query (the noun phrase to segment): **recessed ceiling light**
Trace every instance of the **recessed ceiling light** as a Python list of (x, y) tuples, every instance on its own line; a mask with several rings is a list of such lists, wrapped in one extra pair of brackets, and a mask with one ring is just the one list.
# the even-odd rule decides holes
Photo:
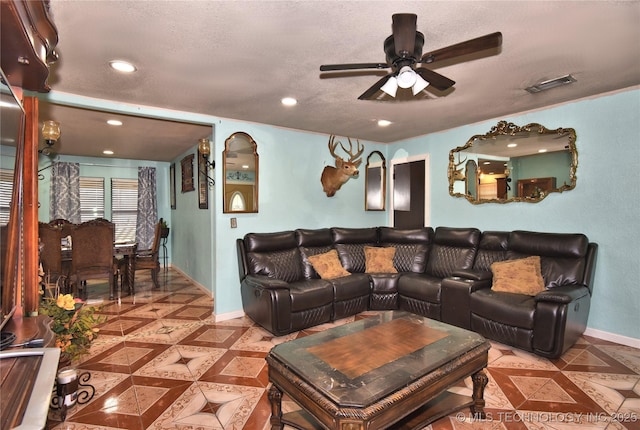
[(104, 150), (103, 153), (105, 155), (112, 155), (115, 153), (111, 150)]
[(111, 67), (115, 70), (125, 73), (131, 73), (137, 71), (136, 67), (132, 64), (128, 62), (121, 60), (113, 60), (109, 62), (110, 67)]
[(517, 147), (517, 144), (515, 143), (510, 143), (506, 146), (509, 148), (513, 148)]
[(244, 169), (248, 169), (250, 167), (247, 165), (242, 165), (243, 170)]
[(539, 153), (543, 153), (547, 152), (547, 149), (541, 148), (543, 149), (539, 149), (538, 152)]
[(114, 126), (121, 126), (123, 124), (122, 121), (111, 119), (109, 120), (107, 120), (107, 124)]
[(294, 98), (290, 97), (286, 97), (281, 99), (281, 103), (286, 106), (293, 106), (297, 104), (297, 100)]
[(381, 127), (386, 127), (392, 124), (392, 122), (388, 120), (380, 119), (382, 120), (378, 120), (377, 125)]

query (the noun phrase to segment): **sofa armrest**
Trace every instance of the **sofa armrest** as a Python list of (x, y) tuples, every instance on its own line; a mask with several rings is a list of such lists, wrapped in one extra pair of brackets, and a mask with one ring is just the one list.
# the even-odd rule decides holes
[(534, 298), (536, 302), (570, 303), (585, 296), (589, 296), (589, 289), (583, 285), (567, 285), (552, 288), (537, 294)]
[(492, 272), (488, 271), (477, 270), (469, 269), (458, 269), (453, 272), (453, 276), (455, 276), (474, 281), (492, 281)]
[(267, 276), (263, 275), (247, 275), (244, 280), (247, 285), (254, 288), (274, 289), (283, 288), (289, 289), (289, 284), (285, 281), (279, 279), (271, 278)]
[(289, 284), (282, 280), (272, 278), (262, 275), (248, 275), (241, 281), (241, 293), (244, 313), (248, 316), (255, 322), (276, 336), (284, 335), (291, 331), (291, 304)]

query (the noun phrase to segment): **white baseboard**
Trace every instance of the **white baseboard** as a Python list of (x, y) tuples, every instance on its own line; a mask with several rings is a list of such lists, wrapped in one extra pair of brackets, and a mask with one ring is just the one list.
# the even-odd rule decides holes
[(219, 322), (232, 319), (244, 317), (245, 313), (241, 310), (237, 311), (234, 311), (221, 314), (216, 314), (215, 317), (215, 322)]
[(213, 292), (211, 291), (203, 285), (199, 283), (179, 268), (170, 264), (169, 267), (170, 267), (174, 270), (179, 273), (186, 278), (197, 287), (213, 297)]
[(640, 339), (624, 336), (600, 330), (595, 329), (587, 328), (584, 333), (585, 335), (616, 343), (636, 348), (640, 348)]

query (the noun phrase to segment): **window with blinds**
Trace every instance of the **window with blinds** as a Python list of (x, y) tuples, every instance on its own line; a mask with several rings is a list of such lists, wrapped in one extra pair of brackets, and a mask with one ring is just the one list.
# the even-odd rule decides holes
[(81, 218), (81, 222), (83, 222), (98, 218), (104, 218), (105, 205), (104, 204), (104, 178), (84, 177), (80, 177), (80, 196)]
[(137, 215), (138, 179), (121, 179), (111, 178), (112, 205), (112, 222), (115, 223), (115, 240), (118, 242), (131, 242), (135, 241)]
[(8, 223), (9, 219), (10, 207), (12, 190), (13, 182), (13, 171), (6, 169), (0, 169), (0, 225), (4, 225)]

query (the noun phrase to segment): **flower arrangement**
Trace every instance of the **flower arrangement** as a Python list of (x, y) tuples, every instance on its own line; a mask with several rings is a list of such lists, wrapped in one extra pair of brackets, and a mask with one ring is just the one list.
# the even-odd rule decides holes
[(42, 298), (40, 306), (40, 313), (50, 316), (53, 321), (51, 327), (56, 339), (56, 347), (60, 348), (62, 354), (68, 356), (72, 361), (88, 353), (91, 343), (98, 335), (99, 329), (94, 326), (105, 321), (105, 317), (98, 316), (94, 313), (98, 310), (92, 306), (88, 306), (82, 300), (75, 298), (70, 294), (60, 294), (56, 297), (46, 297)]

